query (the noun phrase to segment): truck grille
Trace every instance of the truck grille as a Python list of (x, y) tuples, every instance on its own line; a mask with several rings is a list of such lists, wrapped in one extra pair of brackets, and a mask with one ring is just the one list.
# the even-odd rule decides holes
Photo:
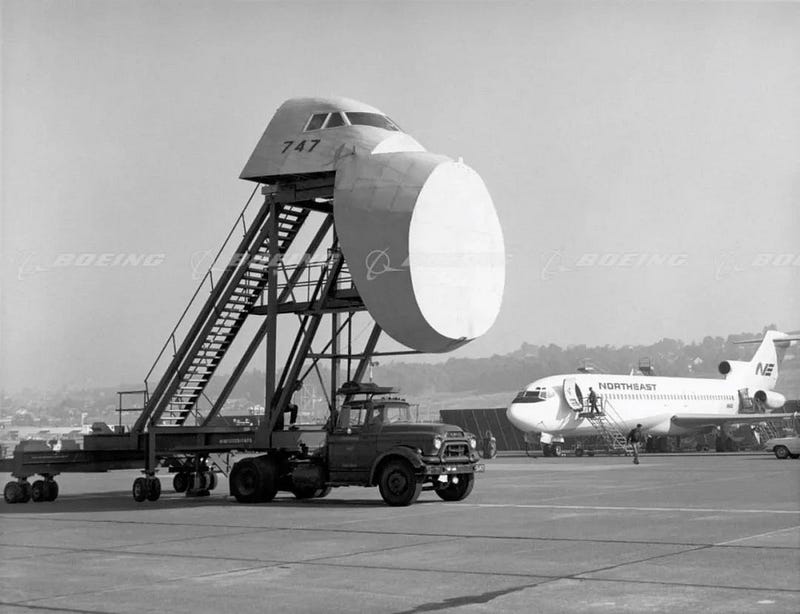
[(444, 452), (444, 457), (447, 458), (468, 456), (469, 452), (468, 443), (458, 442), (460, 443), (449, 443), (445, 445)]

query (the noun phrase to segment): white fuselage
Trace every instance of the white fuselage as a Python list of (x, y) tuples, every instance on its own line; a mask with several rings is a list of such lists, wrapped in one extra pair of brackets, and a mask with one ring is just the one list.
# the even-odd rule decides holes
[[(568, 395), (564, 388), (574, 384), (584, 401), (589, 397), (589, 387), (593, 389), (598, 398), (598, 403), (627, 430), (640, 423), (646, 432), (655, 435), (681, 435), (695, 430), (676, 426), (670, 421), (673, 415), (710, 414), (728, 416), (738, 414), (740, 402), (735, 382), (721, 379), (679, 378), (637, 375), (573, 374), (551, 376), (535, 381), (516, 397), (507, 410), (508, 419), (521, 431), (566, 436), (595, 435), (596, 431), (592, 424), (575, 410), (574, 393)], [(572, 407), (567, 397), (572, 396)], [(540, 395), (534, 394), (538, 388)]]

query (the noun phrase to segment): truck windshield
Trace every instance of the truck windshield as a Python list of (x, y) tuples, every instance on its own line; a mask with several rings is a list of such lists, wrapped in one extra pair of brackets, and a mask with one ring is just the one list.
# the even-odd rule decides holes
[(414, 421), (412, 414), (411, 409), (408, 405), (392, 405), (383, 407), (383, 420), (384, 424), (399, 423), (409, 423)]

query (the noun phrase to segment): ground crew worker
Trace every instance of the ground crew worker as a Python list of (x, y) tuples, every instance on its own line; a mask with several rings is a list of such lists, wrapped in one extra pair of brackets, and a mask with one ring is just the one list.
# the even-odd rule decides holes
[(497, 454), (497, 450), (496, 439), (492, 434), (491, 430), (487, 429), (484, 439), (484, 452), (483, 457), (489, 459), (494, 458)]
[(292, 398), (296, 392), (302, 388), (302, 382), (297, 381), (294, 387), (294, 390), (290, 398), (290, 401), (286, 408), (283, 412), (289, 412), (290, 416), (290, 423), (289, 430), (297, 430), (298, 428), (296, 424), (298, 413), (298, 405), (292, 402)]
[(591, 386), (589, 392), (588, 398), (590, 407), (590, 413), (595, 414), (600, 414), (597, 404), (597, 396), (595, 392)]
[(641, 429), (642, 425), (638, 423), (635, 428), (630, 431), (626, 439), (626, 442), (631, 444), (632, 449), (634, 457), (633, 463), (639, 465), (639, 460), (638, 447), (642, 437)]

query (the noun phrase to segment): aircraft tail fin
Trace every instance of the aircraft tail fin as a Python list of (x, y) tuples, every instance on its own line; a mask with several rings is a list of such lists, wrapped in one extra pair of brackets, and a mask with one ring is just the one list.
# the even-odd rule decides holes
[(748, 363), (742, 375), (748, 385), (767, 390), (773, 390), (777, 381), (779, 366), (789, 345), (793, 342), (800, 341), (800, 334), (794, 333), (785, 333), (777, 331), (767, 331), (762, 339), (743, 340), (735, 343), (740, 344), (749, 344), (756, 343), (760, 344), (753, 357)]

